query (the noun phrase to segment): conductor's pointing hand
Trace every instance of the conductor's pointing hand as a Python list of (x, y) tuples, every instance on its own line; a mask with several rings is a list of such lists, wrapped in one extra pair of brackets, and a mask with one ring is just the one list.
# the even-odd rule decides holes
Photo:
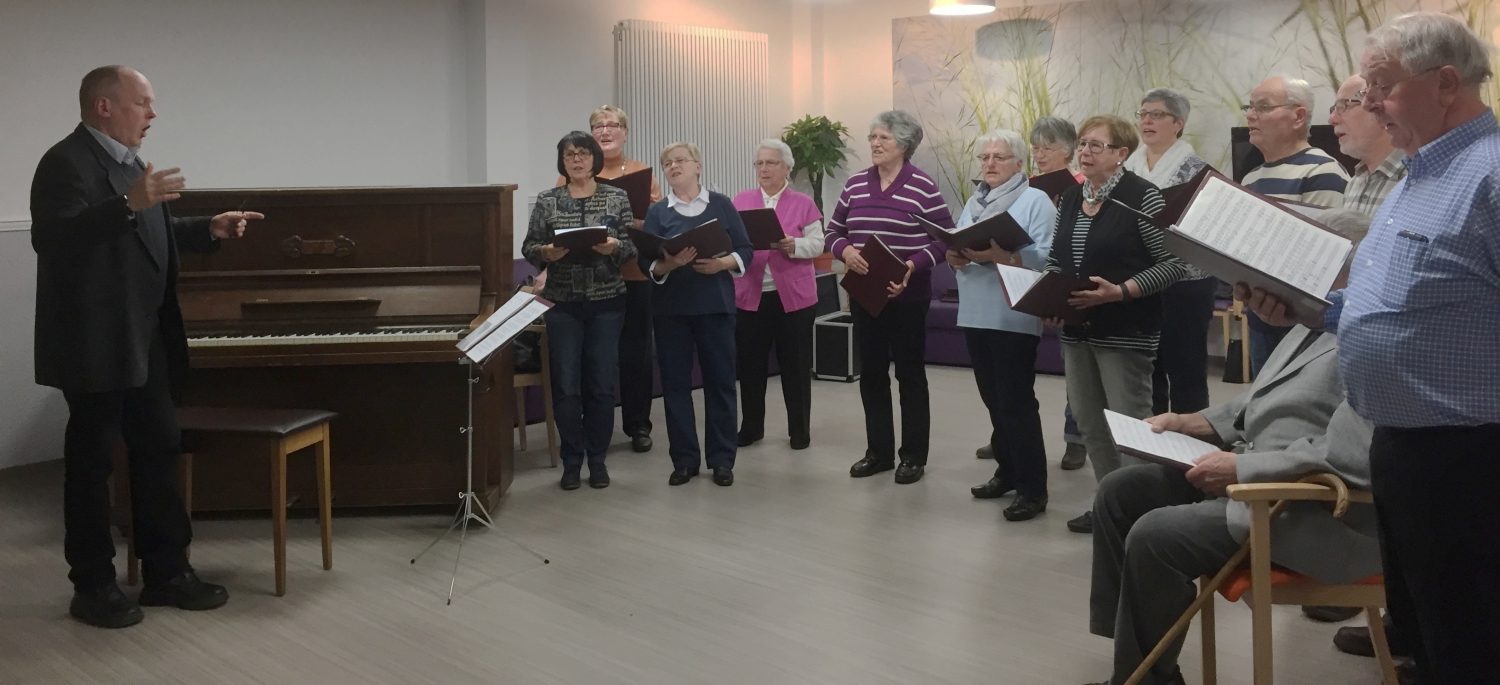
[(243, 236), (249, 220), (258, 220), (266, 218), (259, 212), (233, 211), (219, 214), (213, 217), (211, 221), (210, 229), (213, 236), (220, 239), (231, 239)]

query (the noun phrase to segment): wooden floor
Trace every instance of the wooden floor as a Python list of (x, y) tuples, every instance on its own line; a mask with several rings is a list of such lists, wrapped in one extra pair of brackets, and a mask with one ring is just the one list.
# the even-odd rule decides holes
[[(973, 501), (966, 489), (987, 480), (994, 463), (972, 457), (988, 425), (968, 370), (930, 367), (934, 417), (931, 465), (920, 484), (896, 486), (889, 473), (858, 481), (846, 474), (864, 447), (857, 386), (815, 382), (813, 448), (798, 453), (788, 449), (777, 383), (772, 379), (768, 439), (739, 453), (735, 486), (721, 489), (705, 478), (672, 488), (658, 401), (656, 450), (640, 456), (617, 444), (609, 463), (615, 484), (604, 490), (560, 491), (542, 448), (528, 452), (498, 518), (501, 533), (474, 533), (465, 543), (453, 606), (444, 606), (455, 545), (446, 541), (414, 567), (408, 560), (447, 526), (444, 515), (341, 517), (334, 522), (335, 570), (321, 571), (316, 522), (292, 520), (286, 597), (274, 597), (268, 520), (197, 521), (192, 561), (205, 578), (227, 584), (233, 598), (224, 609), (200, 614), (150, 607), (142, 625), (114, 632), (85, 627), (65, 616), (70, 592), (62, 555), (61, 468), (57, 462), (0, 472), (0, 684), (32, 683), (343, 683), (772, 684), (1085, 683), (1109, 675), (1111, 642), (1086, 633), (1090, 539), (1065, 530), (1064, 522), (1089, 507), (1095, 484), (1090, 470), (1059, 471), (1062, 379), (1038, 379), (1049, 449), (1051, 509), (1035, 521), (1009, 524), (999, 516), (1005, 501)], [(1280, 607), (1275, 619), (1278, 682), (1329, 685), (1379, 682), (1374, 660), (1339, 655), (1330, 644), (1333, 630)], [(1249, 611), (1219, 601), (1221, 683), (1249, 683)], [(1196, 629), (1182, 659), (1190, 683), (1200, 682)], [(1215, 401), (1229, 399), (1243, 387), (1215, 384)], [(545, 566), (517, 546), (523, 544), (552, 560)], [(545, 444), (538, 426), (531, 445)]]

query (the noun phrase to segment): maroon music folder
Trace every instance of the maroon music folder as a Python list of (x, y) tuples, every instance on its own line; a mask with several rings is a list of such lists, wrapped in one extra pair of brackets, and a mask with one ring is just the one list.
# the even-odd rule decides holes
[(1069, 169), (1064, 169), (1029, 178), (1028, 182), (1031, 187), (1040, 189), (1047, 193), (1055, 204), (1063, 193), (1080, 184)]
[(569, 249), (569, 258), (594, 254), (590, 248), (596, 245), (604, 243), (609, 239), (608, 227), (600, 226), (594, 226), (571, 229), (566, 229), (555, 231), (552, 241), (553, 246)]
[(779, 243), (787, 235), (781, 225), (774, 209), (764, 208), (758, 209), (743, 210), (739, 212), (754, 250), (763, 250), (778, 249)]
[(1034, 240), (1007, 211), (961, 229), (946, 229), (914, 213), (908, 214), (917, 221), (928, 234), (951, 250), (969, 249), (978, 251), (989, 250), (991, 240), (1004, 250), (1014, 252), (1033, 244)]
[(879, 316), (890, 299), (888, 288), (891, 283), (900, 283), (906, 278), (907, 268), (905, 261), (895, 254), (877, 235), (873, 235), (860, 250), (860, 255), (868, 264), (867, 274), (861, 274), (851, 271), (846, 272), (841, 280), (841, 286), (848, 292), (849, 296), (872, 316)]
[(643, 220), (651, 204), (651, 187), (653, 178), (651, 169), (647, 168), (611, 179), (598, 177), (597, 181), (626, 190), (629, 199), (634, 220)]
[(717, 258), (733, 252), (733, 243), (720, 222), (715, 219), (688, 230), (676, 236), (666, 239), (631, 227), (628, 232), (639, 252), (651, 259), (658, 259), (665, 253), (677, 254), (688, 247), (697, 248), (698, 258)]
[(1043, 318), (1061, 319), (1069, 325), (1076, 325), (1085, 321), (1089, 310), (1075, 308), (1067, 302), (1074, 291), (1098, 289), (1099, 285), (1085, 277), (1068, 275), (1057, 272), (1039, 272), (1026, 268), (997, 264), (996, 269), (1010, 307), (1015, 311)]

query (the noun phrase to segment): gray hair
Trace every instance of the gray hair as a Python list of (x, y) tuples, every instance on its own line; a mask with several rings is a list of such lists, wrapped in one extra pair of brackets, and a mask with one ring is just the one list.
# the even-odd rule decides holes
[(788, 167), (795, 168), (796, 165), (794, 155), (790, 147), (784, 142), (778, 139), (770, 138), (761, 140), (755, 151), (757, 156), (760, 149), (772, 149), (778, 151), (782, 158), (782, 160)]
[(898, 110), (891, 110), (880, 113), (873, 118), (870, 124), (871, 133), (877, 128), (885, 129), (896, 139), (896, 143), (904, 149), (904, 158), (909, 161), (923, 140), (924, 132), (919, 122), (911, 115), (904, 111)]
[(1394, 59), (1412, 75), (1450, 65), (1457, 70), (1464, 86), (1475, 87), (1494, 75), (1489, 61), (1492, 47), (1456, 18), (1438, 12), (1416, 12), (1399, 16), (1367, 35), (1365, 46), (1384, 59)]
[(1352, 241), (1356, 248), (1364, 238), (1372, 222), (1372, 216), (1350, 209), (1338, 208), (1325, 211), (1318, 217), (1319, 221), (1340, 235)]
[(1315, 110), (1316, 98), (1314, 90), (1307, 81), (1299, 77), (1282, 75), (1277, 77), (1282, 83), (1285, 94), (1286, 104), (1300, 106), (1306, 109), (1308, 113), (1305, 124), (1300, 131), (1305, 138), (1310, 130), (1312, 114)]
[[(1147, 92), (1141, 100), (1141, 104), (1152, 103), (1162, 103), (1175, 119), (1185, 122), (1190, 114), (1191, 106), (1188, 98), (1178, 91), (1168, 88), (1154, 88)], [(1178, 131), (1178, 138), (1182, 135), (1182, 131)]]
[(981, 135), (974, 143), (981, 153), (985, 147), (992, 143), (1003, 142), (1010, 148), (1011, 154), (1015, 156), (1023, 170), (1029, 162), (1029, 149), (1018, 132), (1008, 129), (997, 129)]
[(1037, 119), (1033, 124), (1030, 134), (1030, 144), (1035, 145), (1064, 145), (1068, 150), (1068, 158), (1071, 162), (1077, 144), (1078, 132), (1072, 123), (1060, 117), (1048, 116)]

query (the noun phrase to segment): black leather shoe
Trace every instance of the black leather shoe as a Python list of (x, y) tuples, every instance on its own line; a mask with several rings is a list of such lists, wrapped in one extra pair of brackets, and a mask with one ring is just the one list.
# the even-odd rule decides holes
[(569, 491), (578, 489), (581, 484), (581, 477), (579, 469), (566, 469), (566, 467), (560, 481), (560, 486), (562, 490)]
[(1359, 607), (1313, 606), (1303, 606), (1302, 610), (1304, 615), (1310, 619), (1324, 623), (1333, 623), (1342, 622), (1354, 618), (1364, 611)]
[(694, 468), (692, 469), (680, 469), (674, 470), (669, 478), (669, 485), (675, 486), (686, 483), (699, 474), (699, 469)]
[(1093, 530), (1093, 513), (1089, 511), (1078, 517), (1067, 522), (1067, 528), (1072, 532), (1084, 534), (1092, 534)]
[(806, 436), (800, 437), (792, 437), (790, 440), (790, 447), (794, 450), (802, 450), (808, 448), (810, 444), (810, 437)]
[(895, 465), (893, 461), (880, 460), (872, 455), (867, 455), (866, 457), (857, 462), (851, 467), (850, 472), (851, 477), (858, 478), (862, 478), (872, 476), (882, 472), (894, 469)]
[(971, 488), (971, 494), (974, 498), (985, 499), (997, 498), (1005, 495), (1015, 490), (1014, 485), (1006, 482), (997, 476), (992, 478), (984, 484), (977, 486)]
[(734, 476), (731, 468), (725, 467), (721, 467), (714, 470), (712, 478), (713, 482), (717, 485), (726, 487), (732, 485), (734, 481)]
[(976, 458), (981, 459), (994, 459), (994, 453), (991, 445), (986, 444), (977, 449), (975, 453)]
[(597, 465), (591, 465), (589, 469), (590, 473), (588, 481), (591, 488), (597, 489), (601, 489), (609, 486), (611, 481), (606, 467), (602, 463)]
[(226, 589), (222, 586), (201, 581), (193, 570), (189, 570), (163, 583), (152, 585), (148, 584), (140, 593), (139, 602), (142, 606), (169, 606), (192, 611), (211, 610), (222, 606), (227, 602), (229, 597)]
[(637, 453), (644, 453), (650, 451), (653, 445), (651, 438), (648, 434), (640, 434), (632, 436), (631, 443), (632, 450)]
[(1087, 456), (1087, 451), (1085, 445), (1078, 443), (1067, 443), (1066, 449), (1061, 461), (1061, 468), (1064, 470), (1074, 470), (1081, 469), (1085, 464)]
[(916, 464), (909, 462), (903, 462), (897, 467), (894, 480), (898, 484), (909, 484), (917, 482), (922, 478), (924, 471), (924, 465)]
[(75, 591), (70, 606), (70, 615), (82, 622), (92, 626), (104, 628), (123, 628), (142, 622), (144, 615), (138, 603), (125, 596), (116, 583), (111, 581), (108, 585), (93, 591)]
[(1012, 504), (1001, 513), (1007, 521), (1023, 521), (1032, 519), (1046, 510), (1047, 499), (1036, 499), (1023, 495), (1018, 495)]
[(763, 438), (763, 434), (749, 434), (742, 432), (738, 434), (737, 441), (737, 445), (740, 447), (746, 447), (754, 444)]
[[(1356, 656), (1371, 657), (1375, 656), (1373, 644), (1368, 627), (1364, 626), (1346, 626), (1338, 629), (1333, 640), (1335, 646), (1339, 651)], [(1390, 620), (1387, 616), (1384, 620), (1389, 650), (1394, 657), (1411, 657), (1411, 651), (1405, 645), (1396, 639)]]

